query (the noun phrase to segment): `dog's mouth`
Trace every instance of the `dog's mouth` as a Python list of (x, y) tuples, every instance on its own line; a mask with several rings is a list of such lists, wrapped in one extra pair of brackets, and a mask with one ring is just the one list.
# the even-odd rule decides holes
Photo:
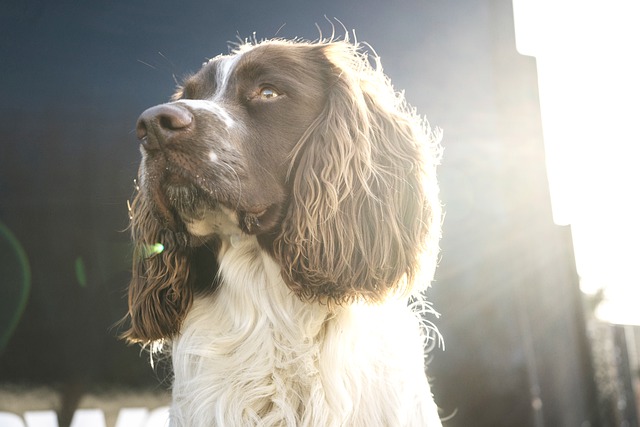
[(280, 216), (280, 209), (275, 205), (244, 206), (237, 198), (231, 197), (222, 186), (213, 186), (197, 177), (191, 177), (188, 171), (177, 170), (165, 165), (160, 174), (146, 173), (142, 191), (149, 197), (157, 218), (167, 229), (175, 233), (186, 233), (189, 237), (189, 246), (198, 246), (218, 235), (258, 234), (270, 231)]

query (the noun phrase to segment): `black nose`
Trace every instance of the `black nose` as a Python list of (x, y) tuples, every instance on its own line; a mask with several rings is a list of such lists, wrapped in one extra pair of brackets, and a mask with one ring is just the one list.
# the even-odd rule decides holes
[(150, 108), (144, 111), (140, 116), (137, 122), (136, 131), (137, 138), (141, 140), (142, 145), (147, 149), (159, 149), (161, 145), (165, 144), (174, 140), (183, 132), (190, 128), (193, 121), (193, 116), (191, 112), (179, 106), (171, 104), (162, 104)]

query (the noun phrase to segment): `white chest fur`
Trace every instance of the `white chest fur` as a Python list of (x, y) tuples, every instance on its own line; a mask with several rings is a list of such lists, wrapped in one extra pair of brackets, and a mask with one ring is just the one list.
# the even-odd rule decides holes
[(173, 394), (172, 425), (190, 427), (235, 426), (440, 426), (423, 368), (423, 341), (417, 316), (408, 309), (405, 301), (394, 301), (376, 306), (358, 304), (335, 308), (331, 313), (325, 305), (305, 303), (292, 294), (281, 279), (279, 268), (271, 258), (261, 250), (254, 237), (244, 237), (231, 244), (223, 244), (220, 259), (221, 285), (214, 295), (196, 299), (173, 346), (172, 356), (175, 375)]

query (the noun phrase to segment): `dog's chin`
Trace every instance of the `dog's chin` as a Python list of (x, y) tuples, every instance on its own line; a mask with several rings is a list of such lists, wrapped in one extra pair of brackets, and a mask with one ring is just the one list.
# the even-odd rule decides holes
[(157, 209), (171, 216), (166, 222), (167, 228), (176, 233), (185, 233), (188, 237), (188, 246), (196, 247), (216, 238), (222, 238), (235, 236), (243, 234), (261, 234), (270, 232), (276, 224), (280, 216), (280, 209), (275, 205), (242, 207), (235, 203), (232, 207), (229, 203), (217, 199), (208, 192), (194, 185), (173, 185), (164, 186), (162, 196), (155, 199), (167, 204), (165, 209)]
[(204, 207), (198, 211), (184, 212), (179, 212), (180, 218), (184, 225), (186, 230), (192, 238), (193, 243), (204, 242), (216, 236), (229, 236), (241, 234), (242, 231), (240, 227), (237, 213), (227, 208), (220, 204)]
[(177, 233), (184, 232), (189, 236), (189, 246), (199, 246), (217, 234), (236, 234), (240, 232), (237, 216), (232, 210), (227, 208), (220, 202), (198, 187), (188, 184), (182, 185), (170, 184), (163, 187), (161, 196), (156, 198), (166, 205), (166, 209), (158, 209), (167, 213), (170, 217), (166, 222), (169, 229)]

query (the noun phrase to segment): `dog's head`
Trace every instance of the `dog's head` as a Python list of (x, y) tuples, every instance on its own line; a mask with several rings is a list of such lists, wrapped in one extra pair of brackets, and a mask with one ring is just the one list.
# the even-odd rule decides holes
[(255, 235), (261, 247), (279, 263), (284, 281), (300, 299), (338, 305), (355, 300), (381, 301), (392, 291), (411, 289), (420, 270), (425, 272), (421, 285), (426, 286), (433, 272), (440, 231), (440, 210), (435, 172), (438, 155), (437, 137), (394, 90), (375, 59), (375, 67), (354, 45), (342, 40), (318, 43), (269, 41), (239, 47), (233, 54), (213, 58), (183, 84), (171, 102), (147, 109), (139, 118), (137, 128), (143, 158), (139, 173), (139, 190), (131, 207), (132, 231), (135, 246), (133, 278), (129, 290), (129, 340), (145, 342), (176, 335), (197, 289), (215, 287), (219, 249), (239, 234)]

